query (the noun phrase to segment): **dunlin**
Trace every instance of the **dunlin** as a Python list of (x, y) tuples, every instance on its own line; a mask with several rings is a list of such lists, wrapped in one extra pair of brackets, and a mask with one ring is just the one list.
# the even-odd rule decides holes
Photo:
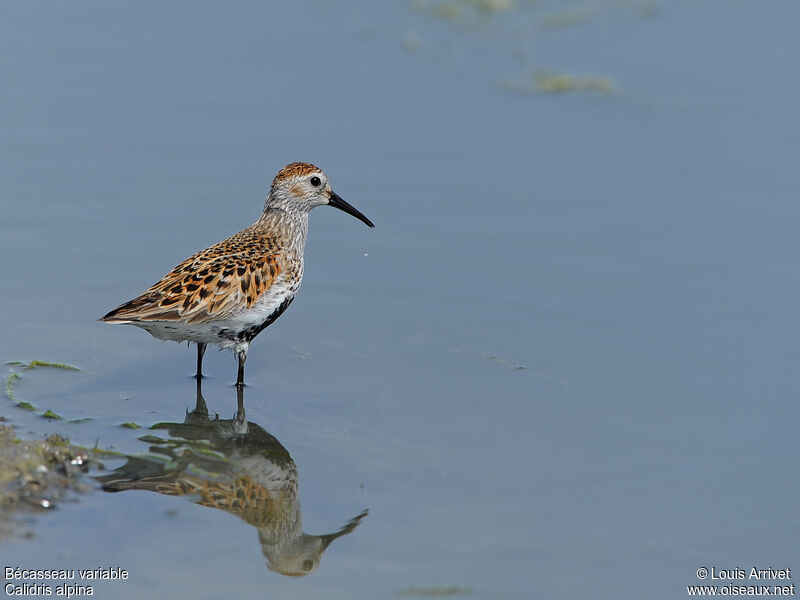
[(303, 274), (303, 257), (308, 227), (308, 213), (317, 206), (329, 205), (349, 213), (372, 228), (374, 223), (332, 191), (325, 172), (309, 163), (292, 163), (280, 170), (273, 181), (261, 217), (253, 224), (227, 239), (189, 257), (141, 295), (109, 312), (100, 320), (111, 323), (131, 324), (142, 328), (158, 339), (197, 343), (197, 377), (202, 378), (202, 359), (208, 343), (235, 350), (238, 357), (237, 387), (244, 386), (244, 366), (251, 341), (287, 309), (299, 289)]
[[(220, 419), (218, 415), (210, 417), (198, 379), (196, 407), (192, 412), (187, 412), (183, 423), (160, 423), (152, 427), (157, 433), (167, 437), (152, 443), (149, 455), (128, 457), (127, 463), (104, 475), (97, 477), (104, 490), (114, 492), (132, 489), (145, 490), (167, 495), (188, 497), (199, 505), (223, 510), (237, 516), (257, 529), (262, 553), (268, 559), (268, 569), (290, 576), (306, 575), (316, 570), (325, 551), (334, 540), (353, 532), (369, 512), (365, 510), (333, 534), (315, 535), (304, 533), (299, 494), (298, 468), (289, 453), (278, 440), (257, 424), (246, 420), (242, 388), (237, 388), (238, 410), (234, 419)], [(156, 461), (151, 457), (169, 458)]]

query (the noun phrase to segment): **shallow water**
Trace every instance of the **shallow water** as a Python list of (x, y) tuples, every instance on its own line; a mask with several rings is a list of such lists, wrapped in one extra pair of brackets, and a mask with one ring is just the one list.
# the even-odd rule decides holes
[[(371, 598), (406, 593), (462, 592), (472, 597), (681, 597), (700, 567), (799, 567), (797, 542), (797, 361), (797, 158), (796, 3), (718, 2), (519, 5), (509, 13), (450, 13), (429, 4), (352, 4), (347, 12), (328, 2), (297, 2), (277, 9), (243, 1), (224, 11), (214, 4), (8, 4), (0, 21), (1, 113), (0, 186), (3, 297), (0, 326), (3, 361), (45, 359), (77, 365), (81, 373), (32, 369), (14, 387), (19, 397), (65, 418), (51, 421), (7, 403), (2, 411), (23, 437), (53, 432), (129, 455), (151, 454), (155, 423), (181, 423), (195, 403), (194, 348), (154, 342), (144, 331), (96, 323), (97, 317), (143, 290), (186, 256), (254, 221), (276, 169), (293, 160), (312, 161), (326, 170), (336, 191), (377, 223), (373, 231), (339, 211), (320, 209), (312, 214), (303, 288), (290, 310), (255, 341), (247, 361), (246, 418), (277, 439), (296, 465), (304, 532), (331, 534), (368, 508), (358, 528), (330, 544), (314, 573), (298, 580), (267, 570), (254, 526), (234, 514), (147, 490), (87, 494), (32, 522), (33, 539), (13, 538), (0, 545), (0, 564), (25, 568), (124, 567), (131, 578), (97, 587), (104, 597), (260, 595)], [(230, 421), (237, 407), (234, 357), (209, 351), (203, 391), (210, 413)], [(538, 94), (529, 77), (541, 70), (607, 77), (611, 93)]]

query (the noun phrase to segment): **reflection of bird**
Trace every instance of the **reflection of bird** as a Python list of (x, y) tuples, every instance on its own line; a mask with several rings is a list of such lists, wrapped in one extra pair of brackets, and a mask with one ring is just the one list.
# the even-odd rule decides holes
[(298, 494), (298, 475), (296, 465), (279, 441), (256, 424), (245, 420), (242, 389), (237, 387), (238, 411), (233, 420), (210, 419), (198, 381), (196, 408), (187, 414), (184, 423), (163, 423), (155, 425), (151, 429), (168, 431), (169, 439), (156, 441), (151, 435), (145, 438), (153, 444), (149, 451), (170, 457), (167, 463), (144, 457), (131, 456), (125, 464), (109, 474), (97, 478), (107, 492), (137, 489), (177, 496), (190, 496), (195, 503), (232, 513), (257, 529), (262, 552), (267, 559), (269, 568), (285, 575), (299, 576), (311, 573), (318, 567), (322, 554), (334, 540), (353, 531), (367, 514), (366, 509), (333, 534), (311, 535), (302, 532), (302, 518)]
[(286, 310), (299, 289), (303, 274), (303, 257), (308, 227), (308, 212), (317, 206), (328, 205), (341, 209), (373, 227), (371, 221), (333, 192), (323, 171), (308, 163), (293, 163), (280, 170), (274, 179), (261, 216), (255, 223), (231, 237), (189, 257), (141, 295), (109, 312), (101, 320), (112, 323), (132, 324), (142, 328), (158, 339), (197, 343), (197, 378), (202, 377), (202, 359), (207, 343), (216, 343), (222, 348), (233, 348), (239, 360), (237, 386), (243, 385), (245, 361), (250, 342)]

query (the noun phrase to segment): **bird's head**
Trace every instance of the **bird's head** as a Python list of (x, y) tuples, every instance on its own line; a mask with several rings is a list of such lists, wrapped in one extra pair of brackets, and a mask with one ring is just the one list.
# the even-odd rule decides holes
[(336, 194), (332, 189), (325, 173), (317, 167), (308, 163), (296, 162), (288, 165), (279, 171), (273, 181), (269, 196), (267, 200), (267, 208), (282, 210), (290, 214), (306, 214), (316, 206), (328, 205), (339, 209), (357, 218), (370, 227), (374, 227), (373, 223), (363, 214)]

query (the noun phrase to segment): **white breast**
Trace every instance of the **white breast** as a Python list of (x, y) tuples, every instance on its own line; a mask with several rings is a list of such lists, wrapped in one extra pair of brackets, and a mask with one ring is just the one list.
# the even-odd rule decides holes
[(242, 310), (224, 319), (188, 325), (182, 322), (150, 321), (133, 322), (131, 323), (146, 330), (155, 337), (164, 340), (196, 342), (217, 344), (222, 348), (234, 348), (237, 352), (249, 348), (249, 342), (237, 340), (236, 333), (261, 325), (288, 299), (294, 296), (299, 289), (302, 277), (302, 265), (298, 276), (288, 281), (282, 275), (278, 276), (271, 286), (259, 296), (253, 306)]

